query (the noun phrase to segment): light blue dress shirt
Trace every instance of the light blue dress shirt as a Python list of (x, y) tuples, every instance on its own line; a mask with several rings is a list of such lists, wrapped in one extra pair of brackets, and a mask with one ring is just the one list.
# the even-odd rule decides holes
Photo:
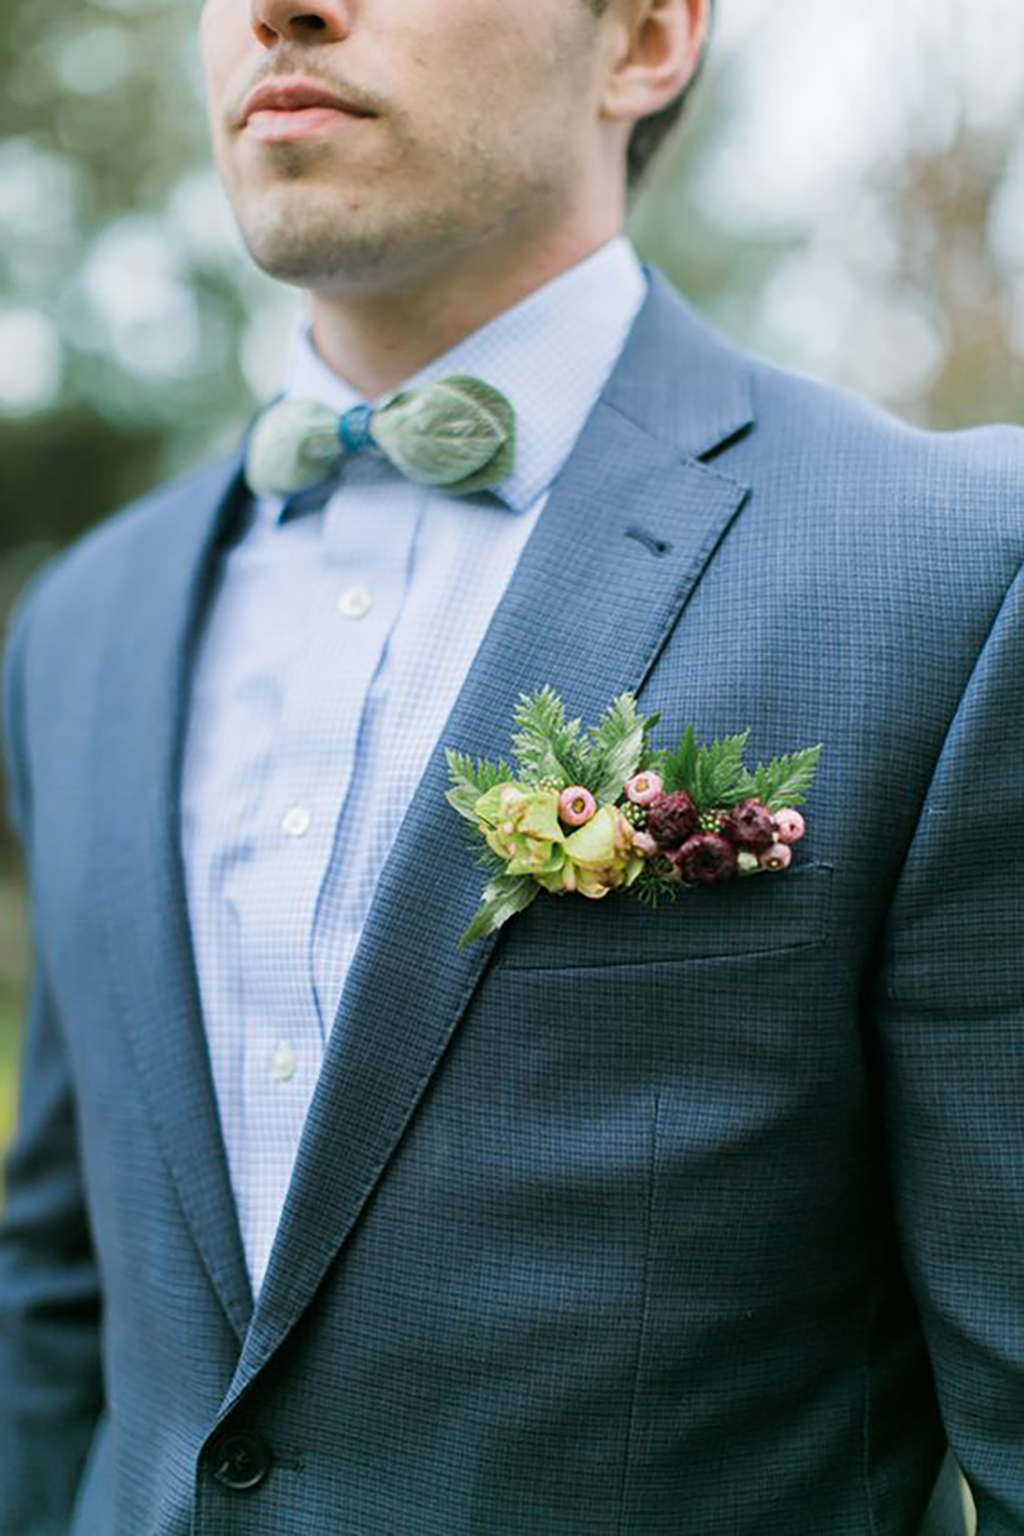
[[(500, 492), (458, 499), (412, 484), (376, 457), (349, 460), (337, 491), (323, 510), (281, 522), (282, 501), (261, 499), (246, 533), (226, 555), (200, 645), (191, 696), (182, 786), (182, 833), (189, 911), (212, 1071), (241, 1231), (255, 1294), (262, 1282), (329, 1032), (383, 863), (487, 626), (548, 495), (615, 363), (646, 293), (646, 277), (633, 249), (621, 235), (437, 358), (402, 387), (458, 372), (478, 375), (505, 392), (517, 412), (517, 465)], [(364, 399), (323, 363), (304, 329), (296, 344), (286, 392), (346, 410)]]

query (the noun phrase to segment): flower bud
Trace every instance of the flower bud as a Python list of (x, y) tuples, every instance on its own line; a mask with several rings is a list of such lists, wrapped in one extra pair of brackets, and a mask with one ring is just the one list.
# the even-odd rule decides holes
[(806, 827), (804, 818), (797, 810), (790, 808), (785, 808), (776, 813), (774, 819), (776, 840), (780, 843), (788, 845), (795, 843), (804, 837)]
[(596, 800), (591, 792), (582, 786), (570, 786), (561, 793), (558, 803), (558, 813), (561, 820), (570, 826), (577, 827), (584, 825), (595, 815), (597, 808)]
[(759, 855), (759, 862), (762, 868), (774, 872), (781, 872), (788, 868), (792, 858), (792, 852), (790, 846), (777, 841)]
[(642, 772), (629, 779), (624, 785), (624, 792), (628, 801), (640, 806), (649, 806), (663, 793), (663, 781), (656, 772)]

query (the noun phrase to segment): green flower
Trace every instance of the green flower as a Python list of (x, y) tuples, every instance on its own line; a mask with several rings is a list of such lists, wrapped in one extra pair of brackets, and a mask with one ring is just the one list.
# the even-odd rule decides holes
[(610, 890), (631, 886), (643, 869), (644, 861), (634, 849), (632, 828), (617, 806), (606, 805), (598, 810), (591, 820), (565, 838), (562, 846), (563, 862), (551, 872), (538, 873), (537, 877), (546, 889), (556, 894), (574, 892), (593, 899), (603, 898)]
[(503, 783), (495, 786), (479, 799), (474, 806), (479, 828), (492, 850), (505, 860), (509, 875), (553, 876), (564, 866), (566, 840), (558, 819), (558, 792), (546, 790), (531, 790), (513, 783)]

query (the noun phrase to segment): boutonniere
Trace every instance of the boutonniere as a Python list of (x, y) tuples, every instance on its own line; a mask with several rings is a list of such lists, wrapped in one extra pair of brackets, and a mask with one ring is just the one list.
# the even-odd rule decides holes
[(445, 798), (472, 826), (480, 864), (490, 873), (478, 911), (460, 941), (460, 948), (497, 930), (543, 892), (599, 899), (620, 889), (649, 903), (724, 881), (786, 871), (806, 826), (800, 811), (823, 747), (814, 746), (748, 769), (743, 760), (750, 731), (701, 745), (688, 727), (674, 751), (652, 749), (650, 735), (661, 716), (642, 717), (631, 694), (617, 696), (596, 726), (584, 732), (580, 719), (566, 720), (563, 702), (549, 686), (534, 695), (522, 695), (514, 712), (513, 763), (476, 760), (450, 749), (446, 753), (451, 782)]

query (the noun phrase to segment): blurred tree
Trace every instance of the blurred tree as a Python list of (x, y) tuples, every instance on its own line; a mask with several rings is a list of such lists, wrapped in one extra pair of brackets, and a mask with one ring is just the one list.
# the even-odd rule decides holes
[[(745, 305), (739, 338), (778, 360), (867, 394), (909, 419), (938, 430), (1024, 419), (1024, 73), (1019, 66), (1024, 14), (1016, 0), (980, 0), (969, 22), (952, 0), (904, 0), (894, 8), (873, 0), (853, 13), (838, 0), (823, 0), (812, 18), (798, 0), (780, 0), (733, 61), (741, 76), (731, 85), (732, 102), (753, 96), (738, 143), (755, 159), (746, 176), (732, 172), (731, 195), (711, 199), (717, 220), (746, 233), (773, 229), (773, 197), (789, 210), (788, 239), (760, 275), (753, 305)], [(780, 74), (790, 100), (780, 111), (770, 149), (758, 158), (756, 135)], [(737, 157), (735, 144), (710, 159), (712, 177), (726, 173)], [(786, 195), (787, 179), (806, 190), (803, 202)], [(822, 51), (826, 34), (835, 45), (831, 63)], [(767, 179), (770, 190), (758, 196), (758, 176)], [(785, 72), (786, 60), (799, 57), (798, 67)], [(815, 19), (823, 32), (808, 41)], [(727, 304), (722, 321), (734, 331)]]
[(728, 226), (708, 212), (700, 181), (726, 133), (738, 105), (734, 78), (727, 59), (710, 70), (688, 112), (654, 164), (646, 184), (630, 210), (627, 230), (642, 257), (658, 264), (696, 307), (737, 337), (749, 337), (755, 322), (761, 291), (771, 270), (786, 253), (799, 249), (807, 236), (805, 228), (740, 229)]
[(7, 0), (0, 36), (0, 227), (9, 233), (0, 250), (0, 591), (10, 591), (12, 560), (26, 541), (37, 554), (62, 543), (123, 500), (206, 449), (222, 429), (238, 425), (252, 402), (242, 362), (258, 278), (244, 270), (205, 162), (205, 125), (194, 61), (194, 16), (168, 0), (85, 0), (71, 10), (50, 0)]
[(933, 326), (940, 340), (935, 366), (919, 398), (894, 401), (907, 413), (929, 425), (966, 425), (1024, 418), (1024, 367), (1013, 285), (995, 257), (992, 234), (999, 213), (1009, 197), (1018, 147), (1015, 136), (993, 134), (962, 123), (952, 144), (940, 153), (911, 153), (897, 168), (887, 192), (892, 207), (898, 255), (891, 278), (896, 288), (926, 296)]

